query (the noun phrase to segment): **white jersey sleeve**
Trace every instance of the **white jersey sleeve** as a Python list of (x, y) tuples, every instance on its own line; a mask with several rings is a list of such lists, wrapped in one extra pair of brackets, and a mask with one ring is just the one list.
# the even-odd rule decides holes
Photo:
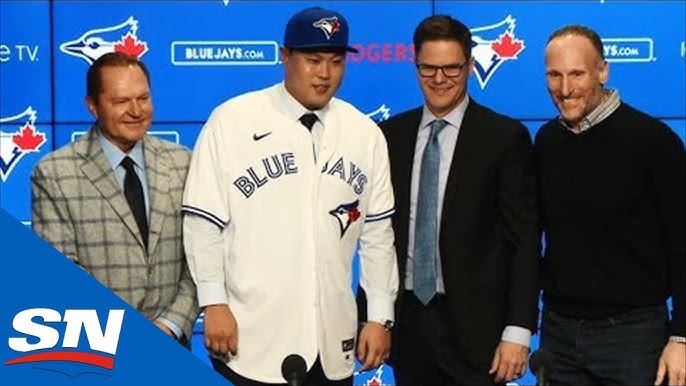
[(230, 187), (225, 184), (228, 180), (226, 171), (227, 159), (226, 155), (228, 151), (222, 130), (222, 124), (218, 110), (215, 110), (202, 129), (193, 152), (185, 188), (182, 207), (183, 213), (191, 213), (204, 218), (223, 229), (228, 223), (230, 219), (228, 191)]
[(182, 209), (184, 215), (184, 244), (189, 270), (196, 284), (199, 303), (201, 307), (213, 304), (227, 304), (228, 300), (225, 285), (225, 276), (222, 231), (230, 221), (228, 194), (229, 187), (225, 185), (225, 171), (223, 166), (227, 164), (225, 156), (227, 152), (223, 139), (221, 121), (216, 109), (203, 127), (193, 152), (183, 198)]
[(394, 245), (394, 236), (390, 218), (394, 212), (394, 199), (392, 186), (390, 180), (390, 172), (387, 145), (384, 137), (379, 130), (374, 152), (374, 167), (370, 182), (371, 194), (369, 210), (360, 239), (360, 284), (366, 293), (368, 321), (377, 321), (394, 320), (394, 302), (397, 296), (399, 279), (396, 255)]
[(393, 191), (390, 179), (390, 171), (387, 144), (385, 138), (378, 127), (374, 126), (374, 130), (377, 130), (376, 140), (374, 148), (374, 169), (371, 183), (372, 189), (370, 203), (365, 221), (372, 222), (390, 218), (394, 212), (394, 198)]
[(228, 296), (226, 290), (226, 281), (224, 265), (223, 240), (221, 229), (204, 218), (187, 212), (183, 220), (184, 248), (189, 270), (196, 285), (198, 299), (200, 307), (217, 304), (228, 304)]

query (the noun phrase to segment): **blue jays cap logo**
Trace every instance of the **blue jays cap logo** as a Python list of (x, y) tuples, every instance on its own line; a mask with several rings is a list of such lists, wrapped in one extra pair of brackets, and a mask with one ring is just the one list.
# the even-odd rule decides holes
[(114, 52), (121, 52), (139, 59), (149, 50), (146, 42), (139, 39), (137, 34), (138, 26), (138, 21), (131, 15), (127, 20), (120, 24), (114, 26), (89, 30), (77, 39), (65, 42), (60, 45), (60, 49), (63, 53), (84, 59), (90, 65), (101, 56), (107, 53)]
[(361, 214), (358, 208), (359, 200), (349, 203), (339, 205), (338, 207), (328, 212), (336, 218), (340, 227), (341, 233), (341, 239), (351, 224), (357, 221), (361, 216)]
[(0, 118), (0, 177), (3, 182), (6, 181), (12, 171), (22, 158), (28, 153), (39, 152), (40, 147), (46, 142), (46, 138), (45, 134), (40, 132), (36, 129), (35, 124), (37, 113), (30, 105), (22, 113), (12, 116)]
[(312, 25), (315, 27), (321, 29), (325, 34), (328, 41), (336, 32), (340, 31), (340, 24), (337, 17), (333, 15), (333, 17), (322, 18), (316, 21)]
[(481, 88), (484, 89), (486, 85), (496, 71), (505, 61), (518, 59), (517, 55), (525, 49), (524, 40), (517, 39), (514, 32), (516, 25), (516, 19), (509, 15), (506, 18), (496, 24), (470, 29), (472, 36), (472, 55), (475, 61), (474, 72)]

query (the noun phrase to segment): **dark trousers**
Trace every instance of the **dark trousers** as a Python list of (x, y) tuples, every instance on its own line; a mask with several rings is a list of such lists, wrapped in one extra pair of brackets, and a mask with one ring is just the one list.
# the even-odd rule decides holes
[(552, 363), (549, 370), (549, 385), (654, 385), (659, 358), (668, 338), (667, 324), (668, 320), (666, 306), (640, 308), (608, 318), (598, 319), (583, 319), (567, 317), (551, 310), (544, 310), (542, 320), (540, 346), (552, 354)]
[[(353, 376), (342, 380), (334, 381), (327, 379), (323, 371), (319, 357), (318, 357), (312, 367), (307, 373), (305, 382), (298, 386), (353, 386)], [(241, 376), (229, 368), (223, 361), (210, 357), (214, 369), (235, 386), (259, 386), (282, 385), (286, 385), (286, 383), (274, 384), (255, 381)]]
[(488, 374), (488, 369), (475, 368), (462, 357), (455, 346), (455, 337), (451, 329), (445, 295), (437, 294), (425, 307), (411, 291), (406, 291), (401, 295), (404, 297), (400, 312), (397, 337), (393, 344), (397, 344), (397, 361), (394, 365), (394, 373), (397, 386), (490, 385), (494, 385), (494, 376)]

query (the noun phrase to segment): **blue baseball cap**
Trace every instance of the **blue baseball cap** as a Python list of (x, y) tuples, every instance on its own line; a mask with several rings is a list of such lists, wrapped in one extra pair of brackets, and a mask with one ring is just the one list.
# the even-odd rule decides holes
[(288, 48), (303, 50), (329, 49), (338, 50), (338, 49), (355, 53), (359, 51), (349, 45), (349, 30), (347, 21), (340, 13), (319, 7), (313, 7), (302, 10), (291, 17), (286, 26), (283, 45)]

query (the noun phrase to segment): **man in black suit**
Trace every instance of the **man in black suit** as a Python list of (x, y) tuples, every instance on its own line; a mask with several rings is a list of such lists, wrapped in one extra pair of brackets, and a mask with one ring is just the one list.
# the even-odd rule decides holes
[(424, 106), (399, 114), (380, 124), (388, 142), (396, 206), (393, 222), (403, 295), (398, 298), (392, 360), (398, 385), (456, 385), (497, 384), (521, 377), (526, 369), (531, 334), (535, 331), (538, 312), (538, 268), (540, 252), (536, 205), (536, 193), (530, 134), (522, 124), (478, 104), (467, 96), (467, 81), (475, 63), (471, 55), (471, 33), (465, 25), (449, 16), (435, 15), (421, 21), (414, 33), (418, 79), (425, 101)]

